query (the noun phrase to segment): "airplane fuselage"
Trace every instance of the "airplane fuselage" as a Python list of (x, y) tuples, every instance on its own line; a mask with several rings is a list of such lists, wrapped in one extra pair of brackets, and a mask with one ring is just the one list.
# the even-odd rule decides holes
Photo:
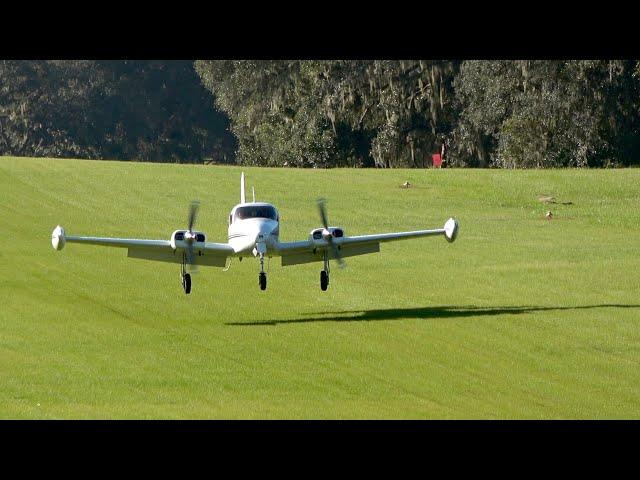
[(279, 241), (279, 214), (273, 205), (263, 202), (253, 202), (251, 203), (240, 203), (233, 208), (229, 216), (228, 242), (237, 254), (248, 253), (255, 255), (276, 249)]

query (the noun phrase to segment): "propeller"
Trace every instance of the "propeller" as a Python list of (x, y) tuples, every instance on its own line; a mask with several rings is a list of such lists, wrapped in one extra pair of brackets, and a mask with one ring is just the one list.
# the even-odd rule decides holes
[(346, 263), (342, 257), (338, 248), (335, 244), (333, 236), (329, 230), (328, 223), (328, 218), (326, 212), (326, 200), (323, 198), (318, 198), (317, 203), (321, 219), (324, 229), (322, 234), (324, 239), (328, 242), (335, 258), (338, 262), (340, 268), (344, 268), (346, 265)]
[(196, 239), (196, 236), (193, 232), (193, 228), (199, 207), (199, 201), (193, 200), (190, 205), (188, 219), (188, 231), (184, 235), (184, 239), (187, 244), (186, 255), (186, 261), (189, 266), (191, 272), (194, 273), (198, 271), (197, 265), (195, 262), (195, 255), (193, 245)]

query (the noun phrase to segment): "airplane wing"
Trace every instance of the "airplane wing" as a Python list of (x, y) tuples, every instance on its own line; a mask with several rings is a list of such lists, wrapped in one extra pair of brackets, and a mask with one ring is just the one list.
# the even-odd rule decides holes
[[(169, 240), (136, 239), (129, 239), (105, 237), (73, 236), (66, 235), (63, 228), (59, 226), (52, 232), (52, 244), (55, 250), (61, 250), (66, 243), (81, 243), (93, 245), (124, 248), (128, 248), (128, 257), (132, 258), (177, 263), (182, 263), (184, 247), (182, 242), (176, 242), (176, 249), (174, 250)], [(225, 267), (227, 256), (232, 256), (234, 251), (230, 245), (225, 243), (201, 242), (194, 242), (193, 247), (197, 265)]]
[[(445, 223), (444, 228), (438, 229), (411, 231), (403, 232), (341, 237), (332, 239), (338, 249), (341, 257), (346, 257), (379, 252), (380, 248), (380, 243), (427, 236), (443, 235), (450, 242), (455, 241), (458, 231), (458, 222), (452, 218)], [(278, 245), (278, 253), (282, 258), (282, 266), (323, 261), (325, 251), (331, 259), (336, 259), (335, 255), (328, 241), (322, 240), (309, 240), (293, 242), (283, 242)]]

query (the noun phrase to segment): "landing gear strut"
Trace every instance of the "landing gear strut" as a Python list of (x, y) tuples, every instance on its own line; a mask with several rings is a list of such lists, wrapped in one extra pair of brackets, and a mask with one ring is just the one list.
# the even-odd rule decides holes
[(185, 294), (190, 294), (191, 288), (191, 275), (188, 273), (186, 273), (186, 258), (184, 254), (183, 255), (183, 259), (181, 268), (182, 286), (185, 292)]
[(266, 290), (267, 284), (267, 279), (266, 274), (264, 271), (264, 253), (260, 253), (260, 266), (261, 270), (259, 276), (259, 281), (260, 289), (262, 290)]
[(328, 287), (329, 281), (329, 263), (328, 254), (326, 251), (324, 254), (324, 268), (320, 273), (320, 283), (321, 289), (322, 291), (326, 291)]

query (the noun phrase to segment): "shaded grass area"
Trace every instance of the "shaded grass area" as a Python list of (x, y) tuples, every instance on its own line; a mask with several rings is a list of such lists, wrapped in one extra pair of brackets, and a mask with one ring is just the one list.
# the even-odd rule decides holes
[[(269, 262), (269, 288), (262, 293), (257, 286), (258, 263), (252, 259), (232, 263), (230, 270), (201, 267), (189, 297), (182, 294), (178, 266), (127, 259), (125, 251), (73, 244), (56, 253), (50, 246), (50, 232), (59, 222), (72, 234), (168, 239), (172, 230), (185, 226), (188, 202), (196, 197), (202, 202), (197, 226), (213, 241), (226, 241), (227, 213), (238, 200), (240, 168), (63, 160), (0, 158), (0, 418), (638, 418), (640, 401), (640, 249), (640, 171), (634, 169), (599, 171), (392, 170), (300, 170), (245, 168), (249, 188), (255, 184), (258, 200), (272, 201), (280, 211), (282, 240), (303, 239), (318, 223), (315, 198), (327, 197), (330, 221), (351, 235), (439, 227), (450, 216), (457, 216), (462, 228), (455, 244), (432, 238), (385, 244), (378, 254), (347, 259), (347, 269), (333, 269), (329, 291), (319, 291), (319, 264), (282, 268), (276, 258)], [(553, 195), (557, 204), (540, 203), (539, 195)], [(413, 188), (399, 188), (407, 180)], [(543, 217), (551, 209), (553, 221)]]
[(602, 304), (571, 307), (514, 306), (495, 307), (491, 308), (470, 306), (449, 306), (414, 308), (355, 311), (321, 312), (314, 312), (317, 316), (296, 319), (274, 320), (247, 323), (231, 322), (226, 324), (235, 326), (252, 325), (256, 326), (265, 325), (273, 325), (295, 323), (320, 322), (369, 321), (375, 321), (398, 320), (410, 318), (416, 318), (420, 319), (431, 318), (440, 319), (491, 316), (522, 314), (546, 311), (576, 310), (600, 308), (621, 308), (640, 309), (640, 304), (625, 305), (621, 304)]

